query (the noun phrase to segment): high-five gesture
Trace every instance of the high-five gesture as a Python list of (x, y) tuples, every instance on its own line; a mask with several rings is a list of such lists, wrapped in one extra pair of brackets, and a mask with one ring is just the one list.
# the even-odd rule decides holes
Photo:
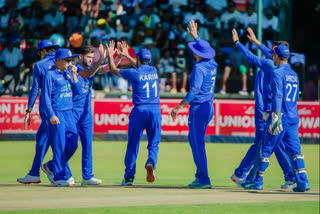
[(110, 45), (106, 44), (108, 55), (109, 56), (113, 57), (112, 56), (114, 55), (115, 51), (115, 43), (112, 39), (109, 43), (109, 44)]
[(249, 26), (247, 29), (247, 30), (249, 34), (248, 36), (247, 34), (247, 39), (248, 37), (249, 41), (255, 43), (258, 47), (260, 44), (260, 43), (257, 39), (253, 31)]
[(103, 44), (100, 44), (99, 47), (100, 59), (103, 58), (103, 60), (106, 58), (107, 54), (107, 52)]
[(190, 28), (187, 28), (187, 30), (190, 36), (194, 38), (198, 37), (197, 32), (198, 28), (198, 24), (193, 20), (191, 22), (190, 20), (189, 26), (190, 24)]
[(117, 53), (118, 51), (118, 55), (122, 56), (127, 57), (129, 56), (128, 49), (128, 44), (124, 41), (120, 42), (118, 42), (117, 46), (118, 48)]

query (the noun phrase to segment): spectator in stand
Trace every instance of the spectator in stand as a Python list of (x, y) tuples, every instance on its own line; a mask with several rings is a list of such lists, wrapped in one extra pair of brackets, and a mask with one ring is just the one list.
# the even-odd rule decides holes
[(81, 7), (82, 15), (86, 17), (88, 14), (90, 18), (96, 19), (98, 17), (100, 9), (101, 0), (82, 0), (81, 5)]
[[(27, 88), (25, 85), (26, 80), (27, 76), (31, 76), (33, 72), (33, 67), (36, 61), (40, 60), (40, 57), (37, 57), (35, 44), (33, 39), (27, 39), (26, 42), (26, 47), (24, 51), (23, 52), (23, 58), (24, 68), (20, 75), (21, 77), (20, 87), (23, 91), (27, 92), (29, 87)], [(29, 86), (31, 86), (30, 82), (29, 81)]]
[(31, 33), (35, 32), (35, 31), (37, 24), (37, 20), (34, 15), (33, 17), (32, 14), (32, 8), (30, 7), (26, 7), (28, 8), (23, 8), (23, 11), (22, 9), (21, 14), (23, 19), (24, 27), (24, 31), (27, 32), (31, 32)]
[(252, 1), (250, 0), (232, 0), (235, 4), (236, 10), (242, 12), (246, 12), (247, 8), (247, 5)]
[(17, 10), (21, 10), (22, 8), (22, 11), (24, 7), (25, 8), (31, 7), (34, 2), (34, 0), (19, 0), (17, 8)]
[(136, 25), (135, 29), (134, 29), (132, 37), (131, 44), (135, 49), (139, 49), (142, 45), (145, 38), (145, 29), (144, 25), (138, 24), (140, 25)]
[[(15, 47), (13, 42), (11, 41), (7, 43), (7, 47), (1, 52), (0, 57), (0, 64), (2, 68), (3, 76), (2, 74), (3, 78), (6, 74), (11, 74), (13, 75), (14, 83), (13, 93), (15, 93), (18, 85), (20, 81), (20, 66), (23, 61), (23, 56), (21, 50), (18, 49), (20, 48)], [(10, 92), (10, 88), (6, 88), (6, 93)]]
[(198, 9), (198, 4), (197, 6), (194, 4), (190, 4), (189, 9), (190, 7), (190, 12), (187, 13), (184, 18), (184, 24), (188, 24), (191, 20), (197, 20), (202, 24), (204, 24), (205, 20), (204, 16)]
[(220, 13), (224, 11), (225, 7), (226, 9), (228, 5), (227, 2), (229, 1), (225, 0), (206, 0), (206, 5), (207, 5), (213, 9), (214, 11), (218, 13), (219, 16), (220, 14)]
[[(228, 8), (226, 12), (224, 12), (221, 16), (221, 29), (228, 29), (228, 23), (231, 19), (232, 20), (235, 22), (235, 28), (237, 25), (239, 19), (240, 21), (241, 16), (242, 16), (240, 12), (236, 10), (234, 2), (229, 2), (228, 4)], [(229, 32), (230, 34), (230, 31)]]
[(221, 24), (220, 19), (217, 12), (214, 9), (208, 8), (208, 12), (203, 26), (207, 28), (210, 31), (220, 31), (221, 27)]
[(7, 28), (8, 27), (8, 23), (10, 16), (9, 11), (8, 13), (8, 9), (6, 5), (4, 5), (4, 6), (0, 8), (0, 29), (3, 33), (3, 30)]
[(130, 29), (134, 29), (139, 21), (139, 15), (135, 13), (135, 11), (133, 7), (129, 7), (127, 8), (126, 9), (126, 14), (119, 17), (122, 23), (128, 23)]
[(173, 7), (172, 8), (173, 13), (175, 16), (181, 13), (181, 6), (187, 6), (188, 4), (188, 0), (169, 0), (169, 4)]
[(124, 38), (124, 37), (131, 41), (133, 33), (133, 30), (131, 29), (130, 28), (128, 24), (129, 23), (123, 23), (122, 25), (122, 29), (118, 31), (117, 30), (116, 36), (117, 34), (117, 38)]
[(65, 15), (67, 34), (69, 38), (74, 32), (80, 32), (84, 30), (84, 20), (85, 18), (81, 13), (79, 2), (75, 1), (64, 1), (64, 3), (63, 3), (66, 9), (65, 13), (64, 11), (64, 17)]
[(262, 21), (263, 36), (263, 40), (269, 40), (274, 41), (275, 34), (279, 31), (279, 21), (277, 17), (273, 15), (273, 12), (271, 8), (267, 8), (265, 12), (265, 16), (263, 16)]
[(53, 4), (50, 9), (50, 10), (51, 11), (44, 16), (44, 21), (50, 34), (54, 32), (63, 32), (64, 26), (63, 28), (64, 20), (64, 15), (59, 12), (56, 4)]
[(102, 18), (101, 18), (96, 21), (97, 27), (91, 32), (89, 37), (92, 38), (98, 38), (100, 42), (102, 42), (102, 38), (106, 35), (106, 30), (105, 32), (106, 26), (105, 28), (106, 20)]
[[(174, 60), (175, 70), (172, 75), (173, 87), (177, 89), (177, 82), (180, 82), (181, 84), (180, 92), (182, 93), (186, 93), (187, 77), (187, 66), (186, 62), (187, 60), (186, 56), (185, 49), (186, 48), (184, 44), (180, 44), (177, 46), (178, 50)], [(178, 74), (180, 76), (177, 78)], [(179, 79), (181, 81), (176, 81)]]
[(44, 10), (49, 10), (52, 5), (53, 4), (57, 1), (55, 0), (36, 0), (37, 4)]
[(151, 65), (155, 67), (157, 67), (160, 59), (160, 51), (156, 46), (155, 48), (155, 44), (152, 38), (150, 37), (146, 37), (143, 43), (144, 47), (149, 50), (150, 50), (152, 56), (150, 65)]
[(246, 76), (247, 70), (247, 66), (246, 68), (247, 61), (243, 54), (236, 48), (235, 49), (235, 50), (231, 52), (229, 56), (230, 58), (226, 60), (226, 64), (227, 64), (224, 69), (222, 84), (222, 89), (220, 90), (220, 94), (226, 94), (227, 92), (227, 82), (229, 78), (231, 71), (233, 70), (237, 71), (241, 73), (242, 83), (242, 90), (239, 91), (239, 94), (242, 95), (248, 95), (247, 88), (247, 74)]
[(257, 15), (255, 11), (254, 13), (255, 9), (254, 6), (251, 4), (247, 4), (247, 8), (246, 13), (243, 13), (241, 17), (239, 22), (240, 26), (238, 27), (245, 29), (249, 27), (253, 29), (256, 29), (257, 21)]
[(151, 36), (152, 35), (152, 31), (156, 28), (156, 24), (160, 22), (160, 19), (158, 15), (154, 13), (152, 6), (148, 7), (147, 6), (145, 14), (141, 15), (139, 19), (140, 23), (141, 21), (145, 27), (147, 31), (146, 32), (147, 36)]
[(156, 28), (156, 30), (154, 32), (153, 38), (155, 38), (156, 44), (156, 46), (160, 51), (162, 53), (167, 49), (169, 48), (169, 44), (168, 35), (163, 29), (163, 27), (162, 23), (157, 23)]
[[(159, 63), (157, 67), (161, 78), (165, 78), (167, 80), (165, 84), (165, 88), (167, 92), (175, 93), (177, 92), (176, 83), (173, 82), (174, 63), (174, 62), (173, 58), (170, 55), (170, 50), (166, 49), (168, 50), (165, 50), (164, 55), (165, 56), (161, 57)], [(176, 79), (175, 80), (176, 82)]]

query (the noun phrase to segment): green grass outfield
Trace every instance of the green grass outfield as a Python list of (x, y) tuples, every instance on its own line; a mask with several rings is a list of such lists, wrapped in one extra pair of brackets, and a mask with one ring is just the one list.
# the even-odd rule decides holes
[[(71, 209), (39, 211), (13, 211), (18, 213), (22, 212), (31, 213), (150, 213), (150, 210), (155, 211), (151, 213), (213, 213), (213, 209), (217, 213), (302, 213), (319, 213), (319, 203), (311, 200), (306, 202), (296, 202), (288, 203), (286, 202), (237, 204), (238, 203), (197, 205), (176, 205), (156, 206), (110, 207), (75, 209)], [(161, 143), (160, 148), (157, 168), (156, 171), (156, 181), (153, 185), (162, 186), (185, 186), (194, 179), (195, 168), (190, 147), (187, 143)], [(206, 144), (209, 173), (212, 181), (213, 187), (236, 187), (230, 180), (231, 175), (249, 148), (250, 144)], [(126, 147), (126, 142), (103, 142), (98, 141), (93, 143), (93, 163), (94, 173), (96, 177), (103, 180), (103, 184), (110, 185), (118, 185), (123, 178), (124, 166), (124, 158)], [(34, 153), (34, 142), (17, 142), (1, 141), (0, 146), (0, 198), (1, 196), (1, 184), (16, 184), (16, 178), (26, 176), (31, 166)], [(319, 192), (319, 145), (302, 145), (302, 152), (305, 156), (306, 167), (310, 185), (312, 190)], [(274, 156), (272, 156), (269, 166), (264, 177), (264, 188), (277, 188), (284, 183), (282, 172)], [(137, 162), (137, 170), (135, 184), (153, 186), (145, 183), (145, 171), (144, 166), (147, 155), (146, 143), (140, 144), (140, 153)], [(76, 183), (80, 183), (82, 179), (81, 174), (81, 145), (79, 142), (79, 148), (73, 158), (71, 159), (70, 164)], [(43, 183), (48, 183), (45, 175), (41, 171), (41, 178)], [(49, 160), (52, 156), (51, 151), (49, 151), (44, 161)]]

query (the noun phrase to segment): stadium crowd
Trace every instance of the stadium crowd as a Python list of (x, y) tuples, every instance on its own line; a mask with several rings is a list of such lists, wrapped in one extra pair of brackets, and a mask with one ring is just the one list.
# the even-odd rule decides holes
[[(192, 69), (193, 61), (192, 53), (185, 44), (193, 40), (185, 29), (190, 20), (195, 20), (199, 23), (198, 36), (207, 41), (216, 49), (216, 60), (219, 66), (218, 70), (216, 91), (222, 94), (231, 93), (238, 93), (244, 96), (253, 91), (253, 81), (257, 69), (248, 63), (238, 51), (234, 49), (231, 31), (234, 27), (238, 30), (241, 42), (247, 46), (251, 51), (256, 52), (258, 48), (247, 41), (246, 28), (250, 27), (255, 31), (257, 22), (256, 4), (254, 0), (147, 0), (44, 0), (0, 0), (0, 80), (0, 94), (21, 94), (21, 92), (27, 92), (32, 82), (32, 72), (34, 63), (40, 59), (36, 50), (39, 40), (49, 39), (62, 47), (70, 48), (74, 53), (83, 45), (92, 45), (95, 49), (95, 62), (100, 58), (98, 48), (100, 43), (107, 43), (111, 40), (126, 41), (130, 45), (129, 52), (133, 57), (135, 51), (145, 46), (152, 54), (152, 63), (158, 70), (160, 77), (160, 92), (183, 93), (188, 90), (188, 77)], [(286, 21), (287, 14), (285, 1), (265, 0), (263, 4), (264, 15), (262, 20), (263, 36), (263, 42), (271, 49), (273, 41), (283, 38), (281, 34), (287, 30), (288, 25)], [(94, 88), (108, 92), (114, 90), (124, 92), (131, 90), (130, 82), (107, 73), (94, 79)], [(317, 74), (318, 68), (313, 66), (307, 69), (311, 75), (306, 77), (312, 81), (306, 87), (310, 94), (318, 89), (312, 75)], [(304, 66), (305, 60), (303, 55), (297, 55), (291, 61), (292, 65)], [(128, 66), (128, 62), (122, 61), (122, 67)], [(312, 96), (305, 99), (317, 99), (317, 96)]]

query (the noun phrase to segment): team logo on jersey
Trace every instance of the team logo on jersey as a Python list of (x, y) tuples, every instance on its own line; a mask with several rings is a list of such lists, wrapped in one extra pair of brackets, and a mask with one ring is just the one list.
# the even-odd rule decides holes
[(70, 56), (72, 56), (72, 54), (70, 50), (68, 52), (69, 57)]

